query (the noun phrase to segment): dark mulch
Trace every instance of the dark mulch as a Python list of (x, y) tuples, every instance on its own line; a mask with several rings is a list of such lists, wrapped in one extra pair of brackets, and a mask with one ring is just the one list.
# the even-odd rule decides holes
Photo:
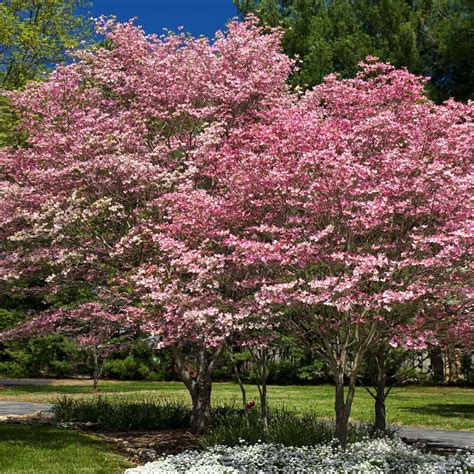
[(123, 432), (113, 433), (95, 432), (95, 434), (111, 442), (124, 455), (134, 462), (142, 463), (151, 461), (161, 456), (171, 454), (177, 454), (187, 450), (199, 449), (199, 438), (198, 436), (183, 429), (174, 429), (176, 430), (154, 431), (143, 431)]

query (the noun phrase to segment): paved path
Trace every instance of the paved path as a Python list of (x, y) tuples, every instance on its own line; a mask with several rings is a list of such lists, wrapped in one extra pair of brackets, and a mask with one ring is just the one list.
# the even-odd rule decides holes
[(441, 448), (463, 448), (474, 449), (474, 432), (469, 432), (449, 430), (445, 430), (411, 427), (402, 427), (398, 432), (399, 436), (403, 439), (409, 442), (420, 441), (432, 447)]
[(36, 403), (20, 402), (0, 401), (0, 416), (11, 415), (23, 415), (33, 413), (37, 411), (47, 412), (51, 409), (51, 405), (49, 404)]

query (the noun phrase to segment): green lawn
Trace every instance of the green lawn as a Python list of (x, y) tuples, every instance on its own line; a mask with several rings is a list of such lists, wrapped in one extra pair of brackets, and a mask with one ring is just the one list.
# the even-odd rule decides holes
[[(414, 386), (394, 389), (389, 397), (387, 410), (389, 421), (407, 425), (428, 426), (449, 429), (474, 430), (474, 388), (426, 387)], [(271, 406), (285, 407), (289, 409), (301, 411), (310, 410), (322, 417), (333, 417), (333, 387), (329, 385), (318, 386), (269, 386), (269, 397)], [(0, 390), (0, 400), (7, 400), (49, 402), (59, 395), (84, 396), (93, 396), (90, 381), (63, 380), (65, 381), (54, 381), (51, 385), (35, 387), (31, 386), (17, 387), (7, 387)], [(152, 396), (180, 397), (188, 401), (188, 396), (183, 384), (176, 382), (127, 382), (105, 381), (101, 383), (101, 393), (135, 399)], [(373, 419), (373, 401), (363, 388), (358, 388), (352, 414), (353, 419), (368, 421)], [(215, 403), (230, 402), (239, 402), (239, 387), (232, 383), (214, 383), (213, 396)], [(248, 386), (248, 399), (257, 399), (258, 395), (255, 386)]]
[(45, 473), (52, 474), (98, 473), (123, 473), (124, 469), (132, 466), (126, 459), (112, 451), (110, 445), (104, 441), (92, 436), (66, 430), (46, 427), (19, 425), (0, 425), (0, 473), (23, 474)]

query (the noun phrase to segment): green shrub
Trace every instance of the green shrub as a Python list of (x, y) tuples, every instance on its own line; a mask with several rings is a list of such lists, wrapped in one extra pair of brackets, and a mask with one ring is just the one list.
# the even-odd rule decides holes
[[(292, 385), (326, 383), (329, 378), (324, 364), (318, 360), (306, 361), (302, 359), (295, 360), (291, 359), (283, 359), (270, 363), (267, 383), (270, 385)], [(252, 380), (257, 380), (256, 374), (252, 373)]]
[(71, 340), (64, 336), (60, 335), (48, 335), (48, 336), (33, 338), (27, 341), (9, 341), (0, 343), (0, 375), (7, 377), (67, 377), (77, 373), (76, 366), (76, 362), (79, 358), (80, 353), (77, 347)]
[[(308, 446), (331, 442), (335, 437), (335, 427), (333, 421), (321, 419), (310, 413), (298, 414), (282, 409), (270, 411), (269, 418), (269, 429), (267, 435), (263, 429), (258, 409), (254, 409), (244, 415), (242, 410), (230, 405), (223, 405), (212, 408), (212, 424), (207, 434), (202, 438), (201, 443), (204, 448), (216, 445), (236, 446), (241, 444), (243, 439), (250, 444), (261, 442), (281, 444), (287, 446)], [(185, 429), (190, 427), (191, 406), (183, 401), (154, 397), (135, 401), (99, 395), (92, 398), (77, 399), (65, 396), (59, 398), (54, 402), (52, 410), (57, 420), (63, 422), (90, 422), (99, 423), (101, 429), (105, 431), (160, 430), (175, 429)], [(350, 425), (348, 438), (348, 442), (355, 442), (370, 437), (374, 437), (371, 425), (367, 424)]]
[[(296, 414), (283, 409), (271, 411), (269, 415), (269, 425), (268, 434), (265, 433), (257, 410), (251, 410), (245, 418), (240, 410), (226, 409), (214, 410), (212, 426), (202, 441), (203, 448), (217, 445), (236, 446), (241, 444), (243, 439), (250, 444), (261, 442), (281, 444), (287, 446), (307, 446), (331, 442), (335, 437), (335, 424), (331, 421), (321, 419), (310, 413)], [(348, 442), (355, 442), (371, 436), (371, 425), (359, 424), (349, 426)]]
[(104, 371), (107, 377), (116, 378), (123, 380), (145, 380), (154, 381), (161, 380), (159, 374), (150, 369), (150, 368), (147, 364), (129, 354), (125, 359), (118, 359), (107, 361), (104, 366)]
[(103, 430), (108, 431), (153, 430), (188, 428), (190, 425), (191, 407), (183, 402), (161, 398), (149, 398), (138, 401), (133, 401), (99, 396), (92, 398), (79, 399), (63, 396), (54, 401), (52, 411), (57, 421), (66, 422), (91, 422), (98, 423)]
[(104, 365), (104, 376), (108, 378), (124, 380), (138, 380), (159, 381), (172, 380), (174, 375), (173, 370), (173, 363), (169, 351), (162, 350), (158, 357), (153, 348), (143, 340), (136, 340), (131, 347), (126, 350), (113, 355)]

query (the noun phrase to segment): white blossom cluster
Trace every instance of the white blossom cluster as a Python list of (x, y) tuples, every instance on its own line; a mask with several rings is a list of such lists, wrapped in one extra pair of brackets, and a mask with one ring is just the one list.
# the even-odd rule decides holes
[(281, 445), (260, 443), (255, 445), (243, 444), (235, 447), (217, 446), (205, 451), (189, 451), (176, 455), (167, 456), (143, 466), (127, 470), (125, 474), (159, 474), (184, 473), (203, 474), (272, 473), (362, 473), (370, 472), (381, 473), (465, 473), (474, 471), (474, 454), (460, 454), (448, 457), (431, 454), (424, 454), (418, 450), (405, 444), (400, 439), (379, 439), (375, 440), (366, 440), (349, 445), (345, 452), (328, 445), (320, 445), (309, 447), (286, 447)]

